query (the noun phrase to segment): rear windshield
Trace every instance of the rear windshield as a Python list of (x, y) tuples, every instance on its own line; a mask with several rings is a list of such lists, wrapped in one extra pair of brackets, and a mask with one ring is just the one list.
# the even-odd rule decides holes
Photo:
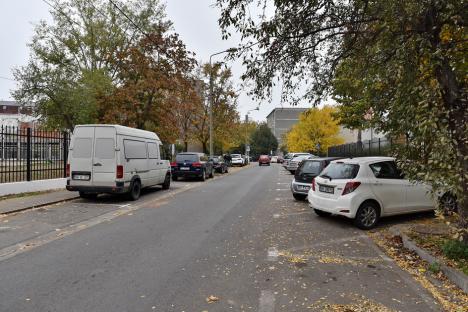
[(72, 155), (75, 158), (89, 158), (91, 157), (92, 147), (92, 139), (90, 138), (75, 138), (74, 143)]
[(231, 154), (231, 157), (234, 158), (241, 158), (241, 155), (239, 154)]
[(336, 179), (352, 179), (356, 177), (359, 170), (360, 166), (356, 164), (334, 163), (330, 163), (324, 170), (320, 176), (322, 177)]
[(318, 175), (320, 173), (322, 166), (321, 167), (321, 162), (317, 161), (305, 161), (299, 169), (301, 173), (312, 174)]
[(176, 162), (197, 162), (199, 161), (198, 156), (199, 155), (193, 154), (178, 154), (180, 155), (176, 155)]

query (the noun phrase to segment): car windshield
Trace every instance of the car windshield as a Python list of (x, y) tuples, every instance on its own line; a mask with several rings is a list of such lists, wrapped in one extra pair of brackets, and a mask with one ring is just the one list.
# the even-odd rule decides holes
[(231, 157), (234, 158), (241, 158), (241, 155), (239, 154), (231, 154)]
[(196, 154), (179, 154), (177, 155), (176, 156), (176, 162), (197, 162), (198, 160), (198, 155)]
[(330, 165), (326, 167), (320, 176), (320, 177), (334, 179), (352, 179), (356, 177), (359, 170), (360, 166), (356, 164), (335, 163), (331, 163)]
[(302, 165), (300, 169), (300, 173), (309, 174), (313, 174), (317, 175), (320, 173), (321, 169), (321, 162), (319, 161), (305, 161)]

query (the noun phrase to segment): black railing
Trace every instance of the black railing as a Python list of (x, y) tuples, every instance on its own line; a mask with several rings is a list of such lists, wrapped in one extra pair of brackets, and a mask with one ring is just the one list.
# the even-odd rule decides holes
[(328, 148), (328, 156), (337, 157), (350, 157), (373, 156), (389, 156), (391, 151), (392, 141), (386, 138), (378, 138), (371, 140), (365, 140), (360, 142), (356, 142), (350, 143), (334, 146)]
[(2, 126), (0, 132), (0, 183), (26, 181), (59, 178), (66, 176), (66, 166), (70, 137), (68, 132), (42, 130), (30, 128), (22, 128)]

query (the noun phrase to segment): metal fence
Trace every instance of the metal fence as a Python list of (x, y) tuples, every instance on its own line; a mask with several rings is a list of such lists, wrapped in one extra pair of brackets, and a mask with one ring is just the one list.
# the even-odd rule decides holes
[(39, 130), (39, 129), (2, 126), (0, 132), (0, 183), (38, 180), (45, 179), (60, 178), (66, 176), (66, 166), (68, 149), (70, 137), (68, 132)]
[(328, 156), (335, 157), (349, 157), (372, 156), (389, 156), (392, 146), (392, 141), (386, 138), (378, 138), (371, 140), (366, 140), (359, 142), (350, 143), (334, 146), (328, 148)]

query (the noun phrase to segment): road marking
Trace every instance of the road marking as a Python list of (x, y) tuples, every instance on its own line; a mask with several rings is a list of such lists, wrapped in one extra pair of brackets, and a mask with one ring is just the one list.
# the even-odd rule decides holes
[(286, 188), (288, 189), (283, 189), (277, 188), (276, 191), (288, 191), (291, 189)]
[(276, 219), (281, 217), (281, 215), (279, 214), (273, 214), (273, 218)]
[(261, 293), (259, 300), (259, 307), (258, 312), (273, 312), (275, 307), (275, 297), (273, 292), (268, 290), (262, 290)]
[(277, 259), (279, 255), (279, 253), (276, 247), (270, 247), (269, 249), (268, 247), (267, 260), (268, 261), (277, 261)]

